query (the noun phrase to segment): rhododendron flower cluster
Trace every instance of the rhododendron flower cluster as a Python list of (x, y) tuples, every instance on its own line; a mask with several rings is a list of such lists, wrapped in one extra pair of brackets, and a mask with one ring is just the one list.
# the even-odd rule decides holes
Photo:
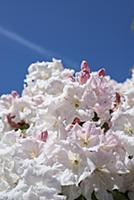
[(71, 69), (64, 69), (61, 61), (53, 59), (53, 62), (38, 62), (30, 65), (21, 96), (14, 90), (9, 94), (0, 96), (0, 200), (134, 200), (134, 70), (131, 78), (122, 83), (118, 83), (107, 76), (104, 68), (100, 69), (96, 72), (92, 72), (87, 61), (82, 61), (79, 73)]

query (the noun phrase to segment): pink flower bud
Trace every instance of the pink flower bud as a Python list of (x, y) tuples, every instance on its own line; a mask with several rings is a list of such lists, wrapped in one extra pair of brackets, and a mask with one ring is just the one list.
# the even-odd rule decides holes
[(38, 139), (44, 142), (46, 142), (48, 138), (48, 131), (47, 130), (42, 132), (37, 136)]
[(85, 61), (82, 61), (81, 66), (81, 70), (84, 71), (88, 71), (90, 74), (90, 69), (87, 61), (83, 60)]
[(88, 64), (87, 61), (82, 61), (81, 66), (81, 72), (78, 78), (79, 83), (82, 84), (86, 83), (90, 76), (90, 69)]
[(101, 68), (98, 72), (98, 75), (104, 77), (106, 75), (105, 70), (103, 67), (102, 70)]
[(80, 119), (77, 117), (73, 120), (72, 124), (76, 125), (74, 124), (78, 123), (79, 124), (80, 123)]
[(11, 93), (12, 97), (17, 98), (15, 97), (19, 97), (19, 95), (17, 91), (12, 91)]
[(70, 131), (74, 126), (76, 124), (80, 124), (81, 121), (80, 120), (77, 116), (76, 118), (74, 118), (73, 122), (65, 127), (66, 132), (67, 131)]
[(121, 95), (120, 94), (116, 92), (116, 100), (115, 100), (118, 105), (121, 101)]

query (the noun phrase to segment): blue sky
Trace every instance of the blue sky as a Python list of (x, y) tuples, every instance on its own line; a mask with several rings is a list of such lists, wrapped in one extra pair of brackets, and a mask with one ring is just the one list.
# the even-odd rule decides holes
[(62, 59), (66, 67), (72, 67), (78, 70), (81, 61), (85, 59), (89, 62), (90, 66), (93, 71), (103, 67), (106, 69), (107, 74), (109, 74), (115, 79), (119, 81), (124, 81), (130, 74), (130, 69), (134, 64), (134, 32), (131, 31), (131, 24), (134, 17), (134, 0), (63, 0), (25, 0), (21, 1), (15, 0), (1, 0), (0, 3), (0, 78), (0, 94), (7, 93), (14, 89), (21, 92), (23, 87), (23, 81), (27, 72), (27, 69), (30, 64), (37, 61), (49, 60), (53, 57)]

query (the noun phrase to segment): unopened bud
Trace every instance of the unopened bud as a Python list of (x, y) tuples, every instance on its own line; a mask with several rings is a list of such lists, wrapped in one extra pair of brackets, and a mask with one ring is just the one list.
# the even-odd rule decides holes
[(105, 70), (103, 67), (102, 70), (101, 68), (98, 72), (98, 75), (104, 77), (106, 75)]

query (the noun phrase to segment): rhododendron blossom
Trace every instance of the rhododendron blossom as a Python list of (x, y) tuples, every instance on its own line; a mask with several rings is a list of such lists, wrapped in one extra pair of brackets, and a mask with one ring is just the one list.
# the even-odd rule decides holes
[(93, 73), (86, 60), (81, 62), (80, 69), (80, 73), (73, 70), (64, 68), (60, 60), (53, 59), (52, 62), (38, 62), (30, 65), (25, 81), (24, 88), (20, 96), (15, 90), (9, 94), (0, 96), (0, 200), (134, 200), (134, 116), (134, 70), (132, 70), (132, 78), (128, 79), (123, 83), (118, 83), (110, 78), (106, 73), (104, 67)]

